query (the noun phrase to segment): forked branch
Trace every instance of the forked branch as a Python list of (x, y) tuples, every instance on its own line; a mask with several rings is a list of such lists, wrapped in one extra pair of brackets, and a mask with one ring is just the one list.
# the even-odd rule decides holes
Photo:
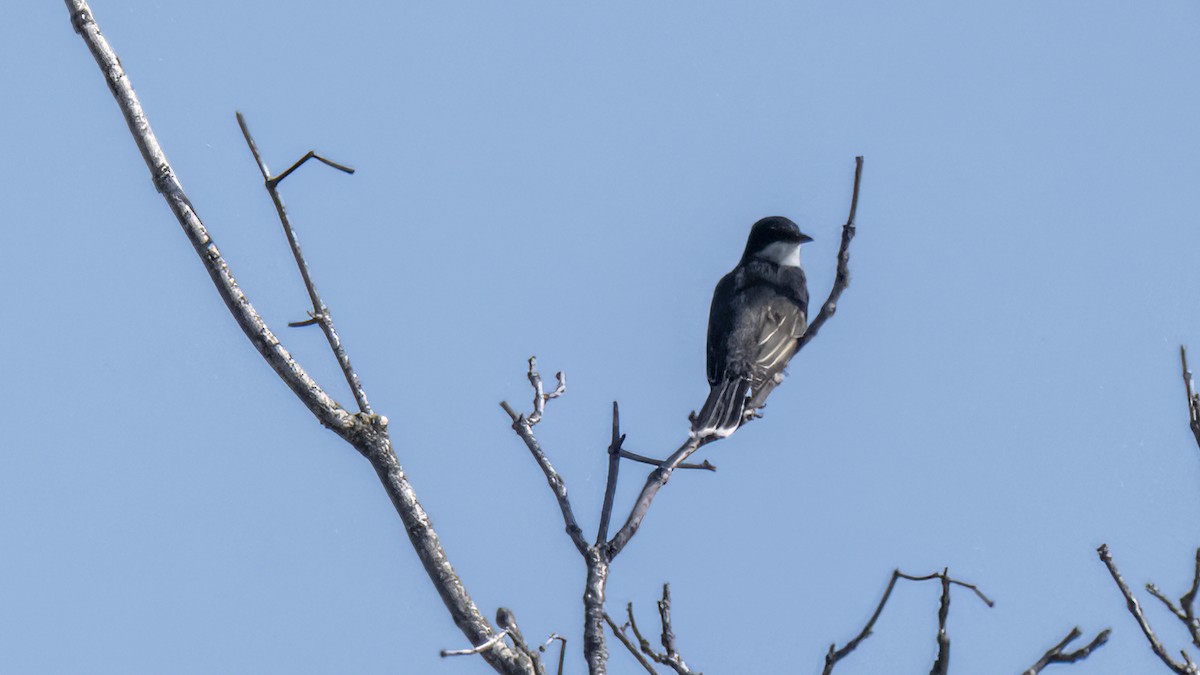
[(243, 115), (237, 111), (236, 116), (239, 126), (264, 180), (264, 185), (274, 205), (313, 308), (309, 313), (309, 320), (290, 323), (290, 327), (318, 325), (324, 334), (361, 412), (367, 414), (372, 412), (358, 375), (354, 369), (335, 329), (330, 310), (321, 299), (314, 284), (294, 230), (287, 215), (278, 187), (279, 183), (309, 159), (314, 159), (346, 173), (353, 174), (353, 169), (324, 158), (310, 151), (278, 176), (272, 177), (249, 130)]
[[(526, 675), (536, 672), (537, 665), (529, 656), (508, 647), (477, 609), (451, 565), (432, 526), (391, 446), (386, 418), (369, 413), (364, 394), (359, 402), (361, 411), (353, 415), (332, 399), (293, 358), (260, 316), (236, 282), (226, 262), (201, 221), (166, 158), (117, 55), (101, 33), (86, 0), (65, 0), (72, 25), (89, 49), (113, 95), (150, 173), (156, 189), (161, 193), (199, 257), (231, 315), (267, 363), (320, 422), (340, 436), (370, 461), (404, 525), (406, 532), (422, 564), (459, 629), (472, 645), (489, 645), (480, 654), (497, 672)], [(314, 314), (322, 314), (320, 301), (316, 298)], [(361, 387), (350, 383), (358, 398)]]
[(1121, 576), (1113, 560), (1106, 544), (1102, 544), (1097, 550), (1100, 559), (1105, 565), (1126, 601), (1128, 611), (1132, 615), (1145, 636), (1153, 652), (1169, 669), (1180, 675), (1196, 675), (1200, 672), (1185, 651), (1180, 650), (1185, 663), (1176, 662), (1172, 659), (1146, 619), (1139, 603)]
[(830, 675), (837, 663), (854, 651), (872, 632), (874, 626), (881, 614), (898, 580), (925, 581), (936, 579), (940, 581), (942, 589), (939, 606), (938, 619), (939, 626), (937, 638), (938, 652), (931, 675), (943, 675), (947, 672), (949, 661), (949, 641), (946, 625), (948, 617), (950, 587), (954, 585), (969, 589), (983, 602), (989, 607), (995, 606), (993, 602), (974, 585), (949, 577), (947, 570), (923, 576), (909, 575), (895, 569), (876, 608), (860, 632), (842, 647), (838, 649), (835, 644), (831, 644), (825, 658), (825, 662), (822, 675)]
[(1106, 643), (1111, 634), (1111, 629), (1107, 628), (1102, 631), (1086, 645), (1079, 649), (1068, 652), (1063, 651), (1068, 645), (1082, 635), (1081, 629), (1074, 627), (1066, 637), (1048, 651), (1028, 669), (1022, 675), (1038, 675), (1046, 666), (1057, 663), (1074, 663), (1088, 657), (1093, 651)]

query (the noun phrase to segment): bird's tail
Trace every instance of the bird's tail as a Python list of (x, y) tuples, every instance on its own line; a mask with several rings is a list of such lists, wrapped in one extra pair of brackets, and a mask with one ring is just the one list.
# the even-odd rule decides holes
[(714, 436), (721, 439), (732, 434), (740, 425), (742, 421), (750, 385), (749, 378), (727, 377), (718, 384), (713, 386), (706, 401), (698, 414), (693, 417), (692, 434), (699, 438)]

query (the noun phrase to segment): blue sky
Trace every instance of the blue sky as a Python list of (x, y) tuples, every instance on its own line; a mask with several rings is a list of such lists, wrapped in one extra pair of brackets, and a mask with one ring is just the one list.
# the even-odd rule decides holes
[[(301, 361), (343, 404), (351, 400), (318, 331), (283, 328), (304, 316), (306, 297), (232, 113), (242, 110), (276, 171), (312, 147), (359, 170), (353, 177), (310, 166), (285, 181), (284, 195), (315, 276), (377, 411), (388, 415), (399, 456), (467, 587), (485, 614), (511, 606), (528, 637), (558, 632), (571, 637), (569, 672), (580, 672), (582, 568), (542, 477), (496, 402), (529, 404), (524, 359), (536, 353), (545, 372), (567, 371), (569, 393), (551, 404), (538, 436), (565, 478), (586, 531), (594, 528), (603, 491), (609, 404), (619, 399), (630, 449), (659, 456), (676, 447), (704, 396), (704, 330), (712, 286), (738, 259), (750, 224), (763, 215), (788, 215), (817, 239), (803, 253), (814, 298), (827, 294), (856, 154), (867, 157), (849, 287), (837, 315), (797, 358), (762, 420), (705, 451), (718, 473), (675, 476), (612, 571), (610, 611), (632, 600), (648, 626), (662, 581), (673, 583), (675, 628), (684, 658), (706, 673), (818, 673), (825, 648), (858, 632), (895, 566), (921, 575), (945, 567), (997, 600), (994, 609), (956, 593), (949, 622), (954, 673), (1018, 673), (1077, 623), (1089, 635), (1112, 625), (1112, 642), (1070, 673), (1152, 672), (1158, 665), (1093, 550), (1106, 541), (1132, 586), (1153, 580), (1172, 596), (1186, 590), (1199, 537), (1200, 457), (1188, 429), (1176, 348), (1200, 342), (1197, 209), (1200, 9), (1194, 2), (822, 3), (348, 3), (95, 1), (95, 17), (119, 55), (184, 186), (251, 300)], [(0, 282), (7, 290), (0, 366), (0, 670), (7, 672), (478, 673), (476, 659), (439, 660), (438, 649), (466, 646), (425, 577), (369, 465), (314, 421), (260, 360), (230, 318), (149, 179), (107, 89), (57, 1), (10, 6), (0, 42), (4, 163), (0, 165)], [(936, 585), (901, 585), (873, 635), (836, 673), (927, 672), (935, 650)], [(1187, 644), (1167, 613), (1152, 605), (1148, 616), (1171, 648)], [(627, 466), (617, 506), (626, 510), (644, 473)], [(614, 647), (612, 672), (636, 672), (636, 663)]]

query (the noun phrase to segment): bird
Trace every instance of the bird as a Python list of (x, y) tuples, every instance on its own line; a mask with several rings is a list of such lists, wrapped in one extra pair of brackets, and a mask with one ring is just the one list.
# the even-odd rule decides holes
[(759, 219), (751, 228), (744, 253), (736, 266), (718, 282), (713, 294), (707, 333), (707, 379), (711, 390), (700, 412), (692, 417), (692, 434), (698, 438), (725, 438), (763, 406), (770, 392), (782, 381), (785, 367), (798, 348), (807, 327), (808, 294), (805, 275), (800, 265), (800, 246), (813, 240), (789, 219), (780, 215)]

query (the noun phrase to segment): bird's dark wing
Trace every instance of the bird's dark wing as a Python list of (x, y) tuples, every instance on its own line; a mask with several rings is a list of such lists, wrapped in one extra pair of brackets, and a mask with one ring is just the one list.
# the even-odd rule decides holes
[(710, 386), (715, 386), (724, 378), (729, 338), (733, 330), (735, 315), (732, 299), (737, 284), (735, 271), (724, 276), (718, 283), (714, 291), (710, 311), (707, 338), (707, 378)]

